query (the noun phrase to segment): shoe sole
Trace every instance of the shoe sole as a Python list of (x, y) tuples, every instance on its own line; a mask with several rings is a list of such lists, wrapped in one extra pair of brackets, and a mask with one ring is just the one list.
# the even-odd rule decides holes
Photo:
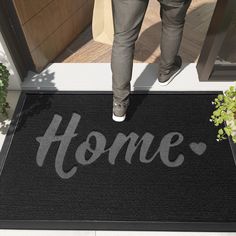
[(120, 116), (113, 115), (115, 114), (113, 112), (112, 119), (117, 122), (121, 122), (125, 120), (126, 116), (126, 115), (120, 117)]
[(157, 80), (159, 85), (163, 86), (167, 86), (179, 73), (184, 69), (182, 67), (174, 73), (170, 78), (170, 79), (164, 82), (159, 82), (161, 81)]

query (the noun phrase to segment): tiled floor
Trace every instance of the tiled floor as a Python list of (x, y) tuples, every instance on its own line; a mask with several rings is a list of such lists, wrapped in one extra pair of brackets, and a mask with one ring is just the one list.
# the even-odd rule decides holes
[[(110, 63), (54, 63), (46, 69), (40, 74), (29, 73), (27, 77), (22, 85), (22, 89), (55, 90), (64, 90), (87, 91), (104, 91), (102, 90), (110, 91), (112, 87), (112, 76), (110, 67)], [(182, 71), (169, 85), (164, 87), (159, 85), (157, 81), (158, 64), (154, 63), (153, 64), (143, 63), (134, 63), (131, 85), (131, 90), (169, 91), (219, 91), (227, 89), (231, 85), (235, 83), (231, 82), (199, 82), (195, 63), (185, 64)]]
[[(96, 63), (94, 64), (74, 63), (65, 64), (53, 64), (44, 70), (42, 73), (38, 75), (30, 73), (22, 85), (22, 90), (41, 90), (94, 91), (111, 91), (111, 78), (110, 63)], [(131, 83), (131, 89), (134, 90), (170, 91), (221, 91), (226, 89), (235, 83), (231, 82), (199, 82), (196, 69), (196, 64), (188, 64), (172, 83), (166, 87), (160, 87), (156, 82), (156, 76), (157, 64), (142, 64), (136, 63), (133, 68), (133, 77)], [(36, 236), (40, 235), (49, 236), (119, 236), (197, 236), (219, 236), (236, 235), (236, 233), (212, 233), (168, 232), (136, 232), (132, 231), (128, 232), (122, 231), (43, 231), (2, 230), (0, 230), (0, 236)], [(20, 92), (21, 91), (8, 91), (8, 100), (11, 106), (11, 109), (9, 113), (11, 118), (15, 108)], [(5, 128), (1, 126), (0, 145), (2, 146), (10, 119), (5, 121)]]

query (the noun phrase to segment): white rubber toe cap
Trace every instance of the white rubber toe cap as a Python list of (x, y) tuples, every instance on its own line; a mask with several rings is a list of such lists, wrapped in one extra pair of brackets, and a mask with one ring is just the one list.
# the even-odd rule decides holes
[(116, 117), (114, 113), (113, 112), (112, 119), (117, 122), (121, 122), (125, 120), (126, 116), (127, 115), (121, 116), (123, 117), (117, 116)]

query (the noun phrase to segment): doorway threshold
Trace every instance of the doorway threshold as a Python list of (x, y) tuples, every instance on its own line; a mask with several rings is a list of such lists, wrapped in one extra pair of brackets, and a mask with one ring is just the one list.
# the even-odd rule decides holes
[[(110, 63), (52, 63), (39, 74), (30, 71), (22, 83), (22, 90), (35, 90), (64, 91), (112, 91), (112, 75)], [(235, 84), (231, 81), (221, 81), (223, 82), (215, 81), (199, 81), (196, 67), (196, 63), (184, 64), (182, 72), (167, 86), (159, 86), (157, 79), (158, 63), (134, 63), (131, 84), (131, 91), (139, 90), (150, 91), (225, 91), (230, 86)]]

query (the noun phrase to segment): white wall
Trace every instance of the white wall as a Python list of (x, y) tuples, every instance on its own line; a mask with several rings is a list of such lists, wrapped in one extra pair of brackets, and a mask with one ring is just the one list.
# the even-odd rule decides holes
[(13, 62), (12, 58), (6, 45), (1, 32), (0, 33), (0, 62), (4, 64), (8, 69), (10, 73), (9, 83), (8, 90), (21, 90), (21, 80), (19, 75)]

